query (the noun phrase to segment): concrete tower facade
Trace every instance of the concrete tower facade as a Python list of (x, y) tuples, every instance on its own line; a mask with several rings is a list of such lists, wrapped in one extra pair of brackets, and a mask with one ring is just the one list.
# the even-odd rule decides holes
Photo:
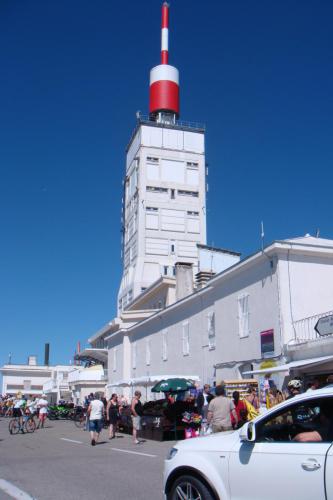
[(151, 70), (150, 81), (150, 117), (138, 117), (137, 124), (127, 149), (123, 204), (123, 273), (118, 296), (118, 312), (123, 310), (139, 295), (163, 276), (174, 276), (176, 262), (191, 264), (195, 273), (198, 265), (198, 254), (197, 243), (206, 244), (206, 227), (205, 134), (204, 127), (179, 121), (179, 83), (178, 70), (168, 64), (168, 22), (169, 6), (165, 2), (162, 7), (162, 33), (161, 64)]

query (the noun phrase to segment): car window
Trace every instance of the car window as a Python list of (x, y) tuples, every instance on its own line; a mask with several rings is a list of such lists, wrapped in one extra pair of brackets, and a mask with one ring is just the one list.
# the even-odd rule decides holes
[(285, 408), (278, 411), (259, 422), (256, 426), (256, 441), (263, 442), (287, 441), (302, 442), (320, 441), (329, 442), (333, 442), (333, 397), (323, 397), (295, 403)]

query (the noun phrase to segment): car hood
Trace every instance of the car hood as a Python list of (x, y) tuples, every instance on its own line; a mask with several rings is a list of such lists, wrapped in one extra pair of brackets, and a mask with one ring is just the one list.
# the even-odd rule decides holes
[(174, 447), (181, 451), (203, 451), (207, 452), (212, 451), (231, 451), (236, 443), (240, 441), (239, 432), (238, 430), (236, 431), (228, 431), (217, 433), (212, 434), (208, 436), (193, 438), (182, 441), (177, 442)]

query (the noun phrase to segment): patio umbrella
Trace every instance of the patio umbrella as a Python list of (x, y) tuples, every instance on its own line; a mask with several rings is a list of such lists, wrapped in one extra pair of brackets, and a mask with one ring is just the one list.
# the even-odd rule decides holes
[(153, 392), (169, 392), (173, 393), (181, 391), (185, 391), (194, 387), (194, 382), (191, 380), (183, 378), (170, 378), (172, 379), (163, 380), (159, 381), (151, 390)]

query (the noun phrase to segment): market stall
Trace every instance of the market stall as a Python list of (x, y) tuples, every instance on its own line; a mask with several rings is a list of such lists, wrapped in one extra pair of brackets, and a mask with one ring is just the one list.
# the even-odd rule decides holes
[[(186, 391), (194, 387), (193, 380), (177, 378), (159, 381), (152, 389), (152, 392), (165, 394), (164, 398), (153, 401), (146, 402), (143, 406), (143, 414), (141, 418), (141, 425), (140, 438), (162, 441), (166, 440), (185, 439), (185, 430), (190, 425), (183, 420), (184, 413), (193, 414), (195, 407), (195, 399), (190, 396), (186, 396)], [(132, 422), (130, 405), (121, 412), (119, 427), (120, 432), (132, 433)]]

